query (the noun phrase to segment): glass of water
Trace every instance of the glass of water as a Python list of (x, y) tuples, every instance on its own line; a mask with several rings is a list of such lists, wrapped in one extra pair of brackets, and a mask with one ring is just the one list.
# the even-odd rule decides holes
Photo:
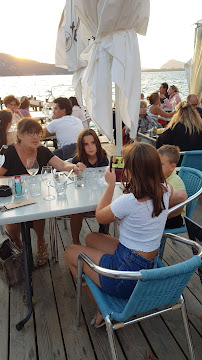
[(54, 176), (53, 174), (55, 188), (58, 195), (64, 195), (66, 193), (67, 185), (67, 176), (63, 173), (56, 173), (58, 172), (54, 173)]

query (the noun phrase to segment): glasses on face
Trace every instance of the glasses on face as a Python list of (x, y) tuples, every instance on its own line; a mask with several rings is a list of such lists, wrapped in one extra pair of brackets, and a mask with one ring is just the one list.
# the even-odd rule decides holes
[(33, 136), (36, 135), (40, 137), (41, 135), (42, 137), (42, 131), (35, 131), (29, 130), (31, 131), (26, 131), (26, 134), (31, 137), (35, 137)]

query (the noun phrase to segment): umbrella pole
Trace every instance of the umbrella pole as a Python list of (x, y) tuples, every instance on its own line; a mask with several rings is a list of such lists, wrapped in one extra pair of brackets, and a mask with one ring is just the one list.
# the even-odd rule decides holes
[(116, 154), (117, 156), (121, 156), (121, 151), (123, 143), (122, 134), (122, 124), (120, 112), (119, 103), (119, 89), (117, 85), (115, 83), (115, 112), (116, 130)]

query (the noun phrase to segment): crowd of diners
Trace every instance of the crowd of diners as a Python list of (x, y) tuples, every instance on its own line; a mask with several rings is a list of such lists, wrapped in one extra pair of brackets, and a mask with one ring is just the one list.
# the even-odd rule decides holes
[[(114, 201), (112, 201), (116, 180), (115, 171), (107, 168), (105, 178), (107, 184), (104, 194), (98, 203), (95, 214), (98, 223), (107, 225), (119, 219), (120, 223), (120, 238), (111, 237), (108, 233), (94, 232), (87, 235), (85, 246), (81, 246), (79, 238), (84, 214), (73, 214), (70, 221), (72, 237), (72, 245), (68, 246), (65, 252), (65, 257), (68, 267), (76, 278), (78, 255), (83, 252), (91, 258), (96, 264), (109, 269), (134, 271), (144, 269), (153, 269), (156, 265), (161, 238), (165, 227), (173, 228), (182, 226), (185, 209), (181, 208), (168, 218), (168, 209), (187, 199), (187, 194), (183, 182), (176, 173), (175, 168), (179, 161), (181, 150), (202, 150), (202, 109), (198, 97), (194, 94), (190, 94), (185, 101), (181, 101), (178, 89), (173, 85), (169, 87), (167, 83), (162, 83), (159, 90), (153, 93), (145, 100), (141, 93), (138, 132), (146, 133), (153, 127), (159, 127), (158, 118), (170, 119), (163, 133), (157, 139), (156, 148), (148, 143), (140, 142), (136, 139), (130, 140), (130, 129), (124, 127), (123, 132), (127, 139), (122, 149), (122, 153), (124, 168), (123, 194)], [(5, 161), (0, 170), (0, 177), (28, 174), (26, 168), (27, 158), (36, 158), (39, 165), (39, 175), (43, 166), (48, 164), (59, 171), (73, 171), (78, 174), (89, 167), (95, 168), (109, 165), (106, 151), (102, 148), (99, 138), (94, 130), (90, 129), (84, 111), (79, 105), (75, 97), (67, 98), (60, 97), (54, 100), (55, 105), (52, 119), (44, 129), (38, 120), (30, 115), (29, 108), (30, 103), (28, 98), (24, 96), (19, 101), (14, 95), (7, 95), (4, 100), (5, 109), (0, 111), (0, 148), (5, 157)], [(82, 270), (104, 291), (112, 295), (120, 297), (129, 297), (136, 285), (136, 281), (124, 281), (96, 274), (85, 263)], [(45, 219), (33, 221), (33, 227), (37, 236), (37, 262), (39, 266), (47, 264), (48, 253), (44, 235)], [(22, 248), (20, 229), (20, 223), (6, 225), (8, 234), (18, 247)], [(55, 135), (60, 148), (52, 152), (40, 142), (49, 135)], [(98, 312), (94, 322), (95, 327), (102, 325), (102, 315)], [(84, 291), (92, 298), (87, 286)], [(15, 142), (10, 134), (14, 132), (16, 136)]]

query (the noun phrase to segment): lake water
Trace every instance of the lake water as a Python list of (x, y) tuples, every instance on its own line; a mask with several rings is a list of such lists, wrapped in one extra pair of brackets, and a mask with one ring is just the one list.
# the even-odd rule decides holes
[[(48, 98), (51, 100), (51, 91), (54, 98), (60, 96), (64, 96), (69, 97), (74, 95), (74, 90), (72, 86), (72, 75), (55, 75), (37, 76), (33, 76), (0, 77), (0, 97), (3, 99), (6, 95), (13, 94), (17, 97), (26, 96), (30, 96), (32, 95), (37, 98), (35, 99), (44, 100)], [(142, 72), (141, 77), (141, 91), (144, 93), (145, 97), (154, 91), (158, 90), (161, 83), (166, 82), (170, 85), (175, 85), (179, 88), (181, 99), (185, 100), (188, 94), (188, 87), (184, 71), (171, 71), (167, 72)], [(113, 101), (114, 99), (114, 87), (112, 93)]]

